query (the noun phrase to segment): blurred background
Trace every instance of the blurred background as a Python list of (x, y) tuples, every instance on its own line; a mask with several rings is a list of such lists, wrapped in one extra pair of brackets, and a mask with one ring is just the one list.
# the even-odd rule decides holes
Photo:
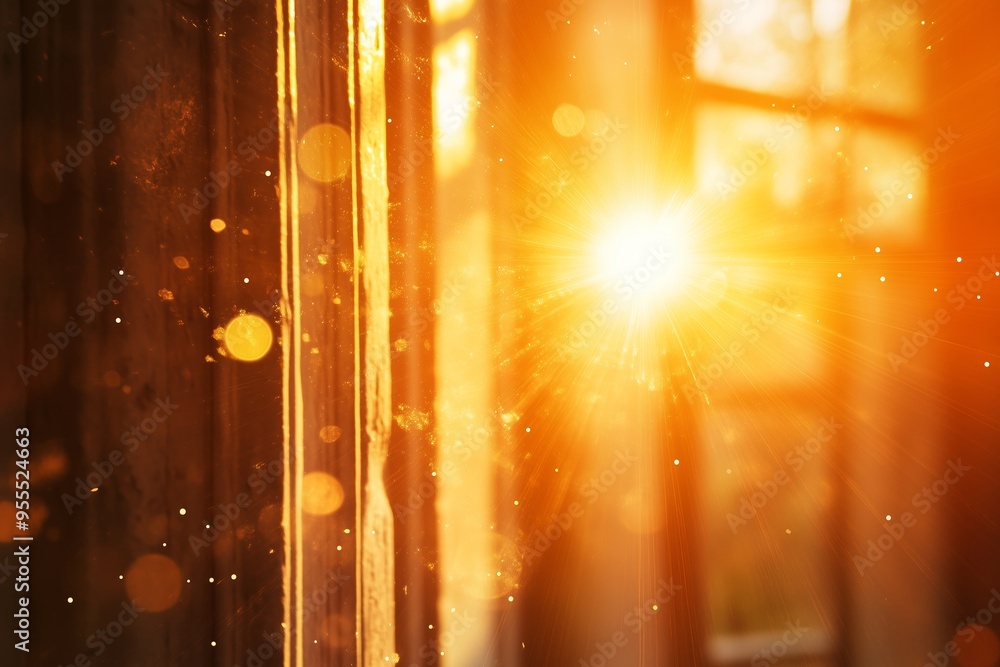
[[(349, 0), (113, 0), (21, 1), (2, 4), (1, 119), (4, 428), (31, 441), (0, 453), (0, 573), (5, 665), (587, 665), (920, 665), (1000, 665), (1000, 560), (997, 347), (1000, 52), (996, 3), (874, 0)], [(13, 646), (17, 535), (31, 541), (31, 653)], [(30, 465), (30, 529), (18, 529), (18, 479)]]

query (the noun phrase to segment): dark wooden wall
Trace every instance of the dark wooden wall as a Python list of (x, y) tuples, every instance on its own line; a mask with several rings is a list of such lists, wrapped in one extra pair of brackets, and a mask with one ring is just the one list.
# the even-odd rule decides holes
[[(31, 613), (34, 621), (30, 657), (14, 655), (6, 638), (0, 650), (4, 664), (68, 665), (79, 652), (94, 658), (86, 638), (112, 621), (128, 595), (120, 578), (140, 555), (164, 554), (181, 572), (181, 598), (168, 611), (144, 613), (94, 664), (193, 665), (235, 664), (281, 626), (281, 532), (265, 507), (280, 504), (281, 481), (271, 484), (218, 540), (196, 556), (187, 539), (248, 487), (250, 473), (281, 457), (281, 387), (277, 344), (263, 361), (248, 365), (220, 355), (212, 333), (240, 311), (255, 312), (279, 285), (277, 204), (268, 169), (276, 172), (277, 141), (270, 144), (206, 208), (186, 220), (181, 209), (235, 153), (240, 140), (266, 126), (275, 109), (274, 5), (244, 1), (219, 14), (211, 3), (77, 0), (66, 4), (17, 55), (3, 43), (2, 96), (4, 242), (0, 243), (4, 281), (4, 430), (27, 425), (32, 433), (34, 551)], [(150, 416), (160, 399), (179, 406), (71, 516), (59, 499), (121, 445), (121, 435)], [(83, 330), (26, 389), (13, 369), (71, 319)], [(61, 184), (49, 165), (106, 117), (114, 128)], [(95, 295), (121, 269), (134, 278), (113, 304), (88, 323), (75, 312), (78, 303)], [(149, 66), (168, 72), (125, 119), (115, 115), (114, 101), (141, 83)], [(33, 1), (2, 5), (4, 31), (38, 9)], [(2, 452), (4, 501), (8, 494), (9, 452)], [(211, 232), (208, 221), (217, 215), (228, 223), (224, 233)], [(3, 616), (9, 618), (12, 591), (4, 583)], [(277, 312), (265, 312), (277, 331)]]

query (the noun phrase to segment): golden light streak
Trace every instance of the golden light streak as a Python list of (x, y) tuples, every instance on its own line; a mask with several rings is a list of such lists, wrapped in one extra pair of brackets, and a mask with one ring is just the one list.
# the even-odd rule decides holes
[(359, 137), (358, 147), (360, 188), (364, 214), (363, 227), (365, 322), (365, 384), (366, 434), (369, 440), (366, 453), (367, 470), (362, 524), (358, 538), (361, 544), (362, 616), (358, 632), (364, 636), (364, 650), (360, 662), (366, 667), (384, 666), (395, 661), (394, 538), (392, 513), (383, 479), (392, 422), (389, 285), (388, 180), (386, 148), (385, 31), (384, 3), (380, 0), (361, 0), (358, 12), (358, 83), (360, 92)]
[(304, 658), (303, 647), (303, 579), (302, 506), (301, 485), (304, 474), (302, 431), (304, 426), (304, 412), (302, 402), (302, 370), (298, 343), (301, 339), (301, 292), (299, 262), (299, 247), (298, 182), (296, 150), (298, 107), (295, 0), (277, 0), (276, 6), (278, 53), (277, 83), (279, 130), (279, 154), (280, 240), (282, 264), (282, 343), (284, 376), (282, 384), (283, 404), (283, 433), (284, 473), (282, 523), (285, 535), (283, 581), (285, 602), (284, 629), (287, 639), (284, 644), (285, 664), (291, 667), (302, 667)]
[[(488, 591), (497, 589), (498, 581), (491, 581), (488, 574), (497, 572), (497, 536), (492, 527), (496, 504), (493, 493), (495, 440), (493, 425), (494, 394), (491, 349), (492, 345), (490, 309), (493, 293), (488, 250), (490, 246), (490, 216), (483, 210), (452, 226), (451, 231), (438, 241), (437, 294), (448, 289), (453, 276), (462, 276), (462, 291), (448, 307), (438, 314), (435, 324), (435, 338), (449, 343), (438, 348), (435, 363), (435, 378), (439, 390), (434, 412), (438, 447), (436, 465), (443, 472), (437, 476), (438, 537), (442, 580), (438, 606), (441, 618), (452, 617), (452, 608), (482, 620), (476, 630), (465, 632), (450, 645), (441, 660), (444, 667), (458, 667), (481, 662), (489, 632), (490, 607), (482, 602)], [(511, 572), (510, 566), (499, 571)]]
[[(356, 169), (352, 168), (351, 188), (352, 204), (352, 262), (353, 314), (354, 410), (355, 502), (355, 528), (362, 526), (362, 494), (361, 481), (363, 472), (362, 461), (363, 450), (361, 416), (361, 402), (362, 398), (360, 352), (360, 264), (361, 260), (359, 214), (359, 189)], [(348, 59), (348, 99), (350, 111), (350, 133), (352, 158), (358, 155), (356, 94), (357, 76), (355, 54), (357, 43), (355, 24), (355, 0), (347, 0)], [(363, 610), (361, 602), (364, 593), (362, 577), (355, 575), (355, 630), (356, 654), (361, 660), (365, 653), (365, 641), (361, 629), (363, 625)], [(361, 539), (356, 539), (355, 556), (357, 565), (362, 562), (363, 546)]]
[(474, 31), (466, 28), (435, 47), (433, 55), (433, 113), (436, 173), (439, 178), (448, 178), (470, 163), (477, 144), (475, 130), (478, 112), (476, 76), (477, 58), (477, 44)]

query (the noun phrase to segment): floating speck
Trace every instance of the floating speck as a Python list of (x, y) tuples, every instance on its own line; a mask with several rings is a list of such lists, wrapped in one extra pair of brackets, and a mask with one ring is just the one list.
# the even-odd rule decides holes
[(342, 431), (337, 425), (327, 425), (320, 429), (319, 436), (324, 443), (332, 443), (337, 441), (342, 435)]

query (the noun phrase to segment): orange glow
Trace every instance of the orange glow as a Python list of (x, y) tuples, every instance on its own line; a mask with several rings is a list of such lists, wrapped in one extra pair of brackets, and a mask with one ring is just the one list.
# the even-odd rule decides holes
[(351, 164), (351, 147), (349, 133), (339, 126), (327, 123), (319, 123), (308, 130), (300, 139), (298, 154), (300, 167), (308, 177), (318, 182), (328, 183), (343, 179), (349, 172)]
[(586, 117), (583, 111), (574, 105), (565, 104), (558, 107), (553, 114), (553, 126), (557, 133), (565, 137), (572, 137), (581, 133), (584, 129), (586, 122)]
[(470, 29), (465, 29), (435, 47), (433, 57), (434, 74), (433, 91), (433, 113), (436, 154), (436, 167), (439, 178), (447, 178), (469, 163), (474, 153), (477, 143), (474, 131), (478, 112), (476, 77), (477, 57), (477, 44), (474, 32)]
[(432, 19), (437, 23), (444, 23), (456, 20), (466, 15), (475, 4), (475, 0), (431, 0), (430, 6)]
[(124, 578), (126, 590), (129, 596), (139, 607), (151, 612), (162, 612), (174, 606), (180, 600), (182, 575), (177, 565), (171, 558), (158, 554), (149, 554), (140, 557), (131, 565)]
[(344, 491), (339, 481), (332, 476), (324, 472), (315, 471), (306, 474), (303, 479), (303, 511), (314, 516), (321, 516), (331, 514), (338, 510), (343, 504), (345, 497)]
[(241, 314), (230, 321), (226, 326), (223, 333), (223, 341), (226, 351), (234, 358), (241, 361), (252, 362), (262, 359), (269, 351), (273, 343), (273, 335), (269, 323), (258, 315), (246, 314)]

